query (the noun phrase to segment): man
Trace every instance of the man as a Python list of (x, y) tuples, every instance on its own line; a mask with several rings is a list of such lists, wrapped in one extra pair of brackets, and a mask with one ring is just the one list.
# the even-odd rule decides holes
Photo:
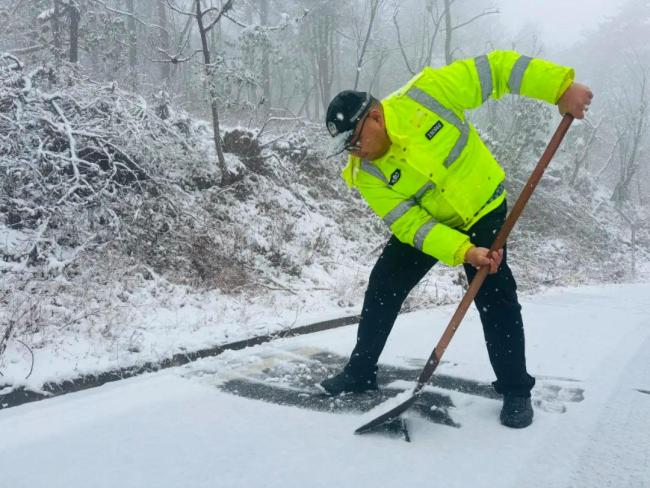
[(350, 187), (356, 187), (368, 204), (390, 228), (393, 233), (371, 273), (363, 305), (356, 345), (342, 373), (322, 381), (321, 386), (330, 395), (376, 389), (377, 362), (403, 302), (411, 290), (438, 260), (453, 266), (463, 264), (468, 280), (472, 280), (479, 267), (488, 266), (491, 271), (474, 301), (480, 315), (490, 360), (497, 379), (492, 385), (504, 398), (500, 421), (507, 426), (520, 429), (529, 425), (534, 417), (529, 394), (536, 380), (526, 371), (523, 324), (516, 292), (516, 282), (507, 263), (506, 248), (490, 254), (489, 248), (506, 218), (505, 174), (465, 116), (464, 111), (478, 107), (490, 97), (497, 99), (508, 93), (532, 97), (558, 105), (560, 112), (583, 118), (593, 95), (588, 87), (573, 82), (573, 69), (508, 51), (494, 51), (489, 54), (455, 62), (439, 69), (427, 67), (404, 86), (380, 102), (365, 92), (342, 91), (330, 103), (326, 117), (328, 131), (350, 155), (342, 176)]

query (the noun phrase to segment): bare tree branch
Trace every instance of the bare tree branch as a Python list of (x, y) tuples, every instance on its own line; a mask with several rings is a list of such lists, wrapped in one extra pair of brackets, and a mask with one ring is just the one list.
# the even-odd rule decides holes
[(162, 49), (156, 47), (156, 51), (166, 56), (166, 59), (158, 60), (154, 59), (150, 59), (151, 62), (159, 63), (162, 62), (170, 62), (173, 64), (177, 64), (191, 61), (196, 55), (202, 52), (200, 49), (195, 50), (192, 54), (186, 57), (182, 57), (178, 54), (173, 54), (175, 55), (170, 54)]
[(32, 46), (10, 50), (9, 53), (17, 55), (23, 55), (47, 49), (47, 45), (34, 45)]
[(106, 11), (127, 17), (132, 19), (144, 27), (161, 30), (166, 30), (161, 26), (156, 24), (150, 23), (145, 22), (139, 17), (130, 12), (121, 10), (114, 8), (110, 7), (106, 4), (104, 0), (89, 0), (92, 2), (98, 4), (103, 7)]
[(368, 44), (372, 31), (373, 26), (378, 9), (381, 4), (381, 0), (370, 0), (370, 17), (366, 34), (361, 50), (357, 60), (357, 64), (354, 85), (353, 89), (356, 90), (358, 86), (360, 75), (360, 73), (363, 62), (364, 57)]
[(195, 17), (195, 13), (191, 11), (185, 11), (176, 6), (174, 1), (170, 0), (166, 0), (169, 7), (171, 9), (179, 14), (191, 17)]
[(466, 21), (459, 24), (455, 25), (452, 27), (452, 31), (460, 28), (470, 24), (478, 19), (488, 15), (498, 14), (500, 13), (499, 9), (496, 9), (492, 10), (487, 10), (482, 13), (475, 16)]
[(246, 28), (249, 27), (226, 13), (223, 13), (223, 17), (224, 17), (236, 25), (242, 28)]
[(397, 18), (399, 11), (399, 7), (397, 7), (394, 12), (393, 17), (393, 22), (396, 29), (398, 45), (403, 59), (406, 66), (411, 75), (415, 75), (415, 71), (410, 64), (402, 42), (400, 30), (399, 25)]
[(16, 340), (21, 344), (27, 349), (31, 356), (30, 369), (28, 373), (25, 377), (25, 379), (28, 379), (31, 375), (32, 374), (35, 360), (33, 351), (26, 343), (21, 340)]
[[(209, 23), (204, 27), (205, 31), (208, 32), (220, 21), (222, 16), (230, 10), (231, 10), (233, 6), (234, 0), (228, 0), (219, 11), (218, 15)], [(213, 8), (209, 10), (217, 10)], [(205, 15), (205, 12), (202, 14)]]

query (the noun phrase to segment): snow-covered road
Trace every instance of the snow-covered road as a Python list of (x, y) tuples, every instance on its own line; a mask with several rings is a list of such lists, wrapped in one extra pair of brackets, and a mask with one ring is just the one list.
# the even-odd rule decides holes
[[(228, 353), (183, 367), (111, 384), (95, 389), (0, 411), (0, 487), (122, 487), (417, 487), (421, 486), (470, 487), (650, 487), (650, 284), (556, 289), (522, 301), (526, 324), (529, 370), (539, 379), (534, 394), (536, 413), (534, 425), (520, 431), (503, 428), (497, 420), (501, 402), (486, 392), (485, 385), (493, 380), (476, 312), (471, 310), (451, 344), (436, 374), (472, 387), (464, 390), (438, 382), (426, 389), (434, 398), (445, 399), (444, 412), (453, 422), (446, 425), (411, 411), (409, 418), (411, 444), (387, 435), (351, 435), (361, 419), (361, 413), (332, 407), (335, 414), (256, 400), (224, 391), (233, 378), (267, 379), (273, 387), (305, 375), (304, 365), (314, 361), (304, 351), (326, 351), (332, 359), (346, 356), (355, 338), (354, 326)], [(401, 316), (382, 358), (384, 384), (407, 384), (405, 379), (387, 381), (388, 375), (416, 369), (431, 351), (453, 310), (448, 307)]]

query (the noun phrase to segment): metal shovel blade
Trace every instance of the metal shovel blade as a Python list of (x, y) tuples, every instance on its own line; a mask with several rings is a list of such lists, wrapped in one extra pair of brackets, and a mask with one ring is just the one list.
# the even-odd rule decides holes
[(385, 424), (390, 422), (397, 418), (413, 404), (417, 398), (417, 394), (415, 393), (406, 400), (390, 410), (356, 429), (354, 433), (357, 434), (361, 434), (374, 431)]

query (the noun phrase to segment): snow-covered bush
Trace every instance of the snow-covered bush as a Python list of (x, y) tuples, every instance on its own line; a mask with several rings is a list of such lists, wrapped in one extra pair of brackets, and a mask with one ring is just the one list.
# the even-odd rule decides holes
[[(321, 138), (317, 132), (279, 139), (277, 134), (262, 142), (250, 130), (228, 129), (223, 134), (228, 165), (239, 172), (238, 181), (221, 188), (209, 125), (173, 107), (163, 93), (151, 102), (111, 84), (98, 84), (84, 78), (74, 67), (27, 66), (11, 55), (0, 57), (0, 228), (1, 283), (2, 293), (13, 304), (4, 312), (14, 318), (18, 328), (40, 330), (50, 324), (69, 323), (65, 309), (82, 316), (85, 305), (106, 311), (115, 305), (115, 297), (101, 292), (106, 284), (131, 279), (134, 273), (147, 281), (158, 275), (169, 282), (201, 289), (217, 289), (225, 293), (260, 293), (279, 279), (306, 279), (313, 287), (314, 277), (302, 277), (305, 266), (320, 266), (324, 258), (336, 263), (336, 248), (349, 248), (359, 233), (342, 234), (337, 225), (343, 201), (350, 198), (339, 179), (337, 166), (328, 162), (306, 141)], [(58, 294), (77, 298), (64, 307), (50, 305)], [(36, 295), (48, 310), (37, 314), (30, 305)], [(275, 151), (285, 143), (286, 153)], [(294, 146), (293, 138), (303, 141)]]

